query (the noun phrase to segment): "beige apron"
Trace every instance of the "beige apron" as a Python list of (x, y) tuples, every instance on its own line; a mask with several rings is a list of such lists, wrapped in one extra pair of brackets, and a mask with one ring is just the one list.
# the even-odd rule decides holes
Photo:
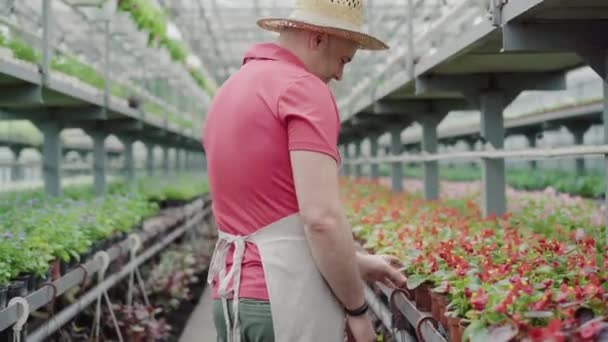
[[(224, 317), (228, 318), (227, 296), (233, 292), (235, 298), (239, 298), (239, 293), (241, 274), (241, 266), (246, 242), (254, 243), (259, 250), (264, 271), (269, 297), (275, 338), (276, 342), (343, 342), (345, 335), (345, 313), (314, 263), (304, 232), (304, 228), (299, 215), (295, 214), (284, 218), (248, 236), (235, 236), (219, 231), (219, 237), (211, 264), (208, 279), (209, 285), (219, 274), (219, 294), (222, 298)], [(240, 323), (238, 317), (238, 300), (233, 300), (234, 323), (232, 327), (226, 322), (228, 342), (237, 342), (241, 341)], [(226, 258), (229, 248), (233, 243), (235, 247), (232, 268), (226, 273)], [(234, 279), (232, 288), (227, 287), (231, 279)]]

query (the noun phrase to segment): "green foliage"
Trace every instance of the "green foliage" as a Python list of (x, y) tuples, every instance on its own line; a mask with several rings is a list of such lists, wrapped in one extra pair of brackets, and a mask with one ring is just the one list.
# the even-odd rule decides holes
[(188, 200), (197, 196), (208, 192), (208, 182), (197, 175), (191, 175), (189, 176), (183, 176), (177, 179), (161, 177), (144, 178), (138, 181), (138, 190), (151, 201), (172, 200)]
[(34, 63), (40, 60), (40, 54), (37, 52), (30, 46), (18, 40), (14, 39), (5, 43), (7, 47), (11, 49), (15, 58), (29, 62)]
[[(149, 45), (155, 45), (164, 48), (168, 50), (173, 60), (186, 66), (186, 60), (188, 53), (187, 48), (179, 41), (172, 39), (167, 36), (167, 21), (165, 13), (161, 9), (154, 7), (149, 0), (120, 0), (118, 10), (128, 12), (140, 30), (147, 32), (149, 36)], [(209, 87), (206, 81), (200, 72), (191, 70), (190, 73), (197, 84), (212, 97), (214, 90)]]
[(41, 275), (48, 270), (49, 262), (56, 259), (66, 261), (77, 259), (94, 244), (117, 234), (126, 233), (135, 227), (147, 217), (154, 215), (158, 209), (155, 199), (167, 199), (188, 200), (207, 192), (207, 182), (203, 179), (189, 174), (177, 180), (162, 178), (140, 179), (138, 188), (131, 193), (123, 182), (113, 182), (108, 187), (107, 195), (102, 198), (95, 197), (92, 185), (66, 187), (62, 198), (46, 197), (41, 189), (0, 194), (0, 286), (21, 273), (30, 272)]
[(103, 77), (93, 68), (72, 57), (60, 56), (53, 59), (51, 66), (53, 69), (75, 77), (88, 84), (100, 89), (104, 88), (105, 82)]
[[(604, 195), (605, 188), (603, 175), (590, 173), (583, 176), (578, 176), (571, 172), (555, 170), (507, 170), (507, 184), (515, 189), (522, 190), (544, 190), (551, 187), (559, 192), (593, 198), (598, 198)], [(467, 166), (451, 167), (441, 167), (440, 169), (440, 178), (447, 181), (462, 182), (476, 181), (481, 179), (481, 168)], [(424, 174), (423, 168), (419, 166), (408, 166), (403, 169), (405, 177), (421, 179)], [(390, 175), (388, 168), (384, 169), (381, 168), (382, 174), (386, 176)]]

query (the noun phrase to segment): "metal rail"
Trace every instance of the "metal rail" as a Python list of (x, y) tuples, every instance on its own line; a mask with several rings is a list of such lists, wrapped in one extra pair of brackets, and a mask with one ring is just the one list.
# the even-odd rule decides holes
[[(429, 313), (422, 312), (417, 309), (414, 303), (413, 303), (403, 294), (393, 289), (388, 288), (379, 283), (374, 285), (383, 292), (383, 294), (388, 298), (392, 298), (396, 307), (400, 312), (408, 321), (411, 324), (415, 327), (422, 318), (427, 317), (431, 317)], [(428, 321), (421, 323), (420, 325), (420, 333), (425, 342), (447, 342), (446, 338)]]
[(375, 315), (379, 318), (382, 323), (393, 335), (393, 339), (398, 342), (413, 342), (416, 340), (408, 333), (403, 331), (399, 331), (399, 333), (396, 333), (393, 323), (392, 315), (389, 309), (374, 293), (372, 289), (367, 286), (364, 289), (365, 297), (370, 306), (370, 308)]
[(491, 159), (516, 159), (533, 160), (546, 158), (567, 157), (595, 155), (608, 155), (608, 145), (580, 146), (553, 148), (510, 150), (493, 150), (490, 145), (486, 145), (486, 150), (482, 151), (460, 152), (436, 154), (430, 154), (422, 153), (418, 155), (406, 154), (395, 156), (386, 156), (374, 158), (365, 157), (355, 159), (345, 160), (344, 164), (356, 165), (361, 164), (375, 164), (399, 162), (420, 163), (445, 160), (468, 160)]

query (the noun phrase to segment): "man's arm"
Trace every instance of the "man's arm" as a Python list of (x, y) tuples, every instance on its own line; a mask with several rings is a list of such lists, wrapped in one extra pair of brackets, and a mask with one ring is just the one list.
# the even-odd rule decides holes
[(362, 281), (354, 248), (351, 230), (341, 205), (336, 161), (327, 155), (321, 153), (297, 150), (290, 152), (295, 188), (301, 217), (305, 227), (305, 231), (316, 265), (343, 306), (348, 309), (353, 310), (363, 305), (365, 301)]

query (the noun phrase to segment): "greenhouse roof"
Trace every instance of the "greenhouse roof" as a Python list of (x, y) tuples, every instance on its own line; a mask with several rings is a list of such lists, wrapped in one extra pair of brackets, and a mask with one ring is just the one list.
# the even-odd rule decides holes
[[(252, 44), (273, 40), (275, 35), (257, 27), (256, 22), (258, 18), (264, 17), (287, 16), (290, 10), (285, 1), (269, 0), (255, 0), (246, 2), (238, 0), (158, 0), (159, 4), (165, 8), (171, 20), (178, 28), (183, 38), (199, 58), (217, 84), (221, 84), (230, 74), (239, 68), (244, 53)], [(350, 89), (354, 79), (360, 81), (362, 77), (375, 75), (391, 56), (402, 57), (405, 66), (404, 52), (407, 47), (408, 24), (409, 19), (407, 1), (401, 0), (369, 0), (365, 2), (367, 23), (365, 29), (387, 42), (393, 48), (388, 51), (371, 53), (363, 51), (359, 52), (359, 58), (352, 63), (351, 70), (346, 76), (343, 84), (335, 87), (337, 98), (345, 93), (339, 89)], [(414, 37), (419, 37), (425, 34), (436, 25), (438, 21), (459, 7), (472, 8), (474, 13), (466, 12), (463, 18), (471, 18), (471, 15), (479, 16), (480, 8), (488, 1), (450, 0), (413, 0), (413, 25)], [(460, 20), (455, 20), (459, 26), (467, 26)]]

